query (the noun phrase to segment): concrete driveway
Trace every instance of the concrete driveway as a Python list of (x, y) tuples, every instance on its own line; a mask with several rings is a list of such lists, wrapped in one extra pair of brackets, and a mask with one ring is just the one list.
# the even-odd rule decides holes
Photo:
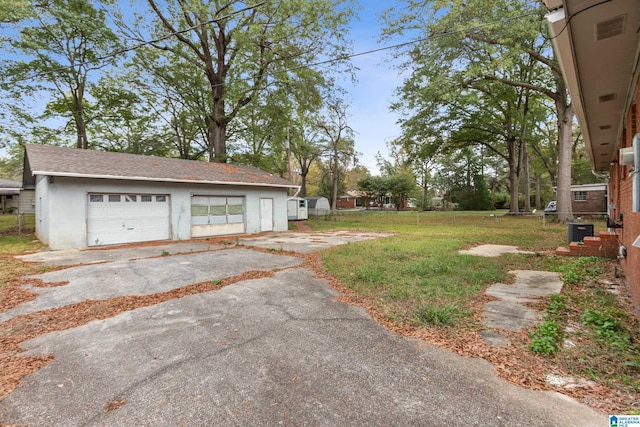
[[(531, 391), (514, 386), (494, 375), (490, 363), (464, 358), (432, 346), (392, 334), (372, 320), (363, 309), (336, 302), (337, 293), (323, 280), (316, 279), (313, 272), (299, 266), (304, 259), (276, 251), (266, 252), (251, 250), (248, 240), (243, 248), (211, 246), (204, 252), (190, 251), (188, 246), (167, 248), (181, 255), (158, 257), (157, 249), (149, 252), (154, 258), (137, 259), (142, 252), (85, 251), (78, 252), (77, 261), (98, 252), (109, 262), (73, 267), (40, 275), (43, 281), (70, 281), (67, 285), (40, 289), (38, 299), (3, 314), (2, 322), (26, 313), (64, 305), (83, 299), (102, 299), (122, 295), (145, 295), (205, 280), (215, 280), (250, 270), (276, 270), (272, 277), (241, 281), (214, 291), (189, 296), (122, 313), (114, 317), (32, 339), (22, 345), (28, 355), (52, 354), (56, 359), (23, 380), (23, 384), (0, 402), (0, 422), (32, 426), (307, 426), (420, 426), (443, 425), (512, 426), (603, 426), (608, 418), (557, 393)], [(373, 234), (307, 234), (307, 247), (301, 232), (290, 237), (305, 250), (320, 239), (325, 246), (381, 237)], [(260, 246), (277, 248), (287, 233), (260, 240)], [(36, 256), (59, 260), (61, 255), (51, 252)], [(72, 256), (65, 254), (69, 264), (77, 264)]]

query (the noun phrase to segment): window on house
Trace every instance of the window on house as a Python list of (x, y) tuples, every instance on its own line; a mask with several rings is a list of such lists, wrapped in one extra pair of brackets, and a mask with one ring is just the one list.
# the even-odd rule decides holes
[(109, 195), (108, 197), (108, 201), (111, 202), (121, 202), (121, 196), (119, 195)]
[(125, 202), (136, 202), (137, 200), (137, 196), (135, 195), (125, 195)]
[(152, 196), (150, 195), (141, 195), (141, 202), (152, 202)]
[(166, 202), (166, 196), (164, 195), (157, 195), (156, 198), (156, 202)]
[(587, 199), (587, 192), (585, 191), (577, 191), (573, 193), (574, 195), (574, 201), (586, 201)]
[(103, 195), (90, 195), (90, 202), (103, 202), (103, 199), (104, 201)]

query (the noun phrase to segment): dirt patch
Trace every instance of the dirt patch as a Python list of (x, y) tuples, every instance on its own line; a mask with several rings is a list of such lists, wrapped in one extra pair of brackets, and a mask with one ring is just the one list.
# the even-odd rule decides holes
[(294, 224), (297, 230), (301, 232), (313, 232), (313, 229), (308, 225), (306, 221), (295, 221)]
[(121, 399), (115, 399), (111, 401), (102, 409), (106, 413), (118, 409), (123, 406), (126, 402), (125, 400)]

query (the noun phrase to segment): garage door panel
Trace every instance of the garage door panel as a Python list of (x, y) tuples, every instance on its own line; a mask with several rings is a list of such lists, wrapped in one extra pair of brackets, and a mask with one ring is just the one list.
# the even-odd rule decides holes
[(191, 203), (191, 233), (192, 237), (201, 237), (245, 233), (244, 197), (206, 196), (193, 196)]
[(90, 194), (88, 199), (87, 220), (87, 241), (89, 246), (129, 243), (170, 239), (169, 205), (167, 195), (136, 195)]

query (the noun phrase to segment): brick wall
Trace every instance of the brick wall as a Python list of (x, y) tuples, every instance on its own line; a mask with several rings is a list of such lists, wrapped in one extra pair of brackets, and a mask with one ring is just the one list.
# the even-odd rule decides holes
[(337, 208), (342, 209), (351, 209), (356, 207), (356, 199), (353, 197), (341, 197), (337, 199)]
[(603, 213), (607, 211), (606, 206), (607, 206), (606, 199), (606, 191), (585, 191), (587, 200), (575, 200), (575, 192), (572, 192), (572, 210), (574, 214), (601, 212)]
[[(633, 166), (622, 166), (616, 163), (611, 169), (610, 201), (616, 206), (615, 219), (621, 214), (623, 215), (623, 228), (616, 230), (620, 244), (627, 248), (627, 258), (621, 262), (625, 274), (627, 286), (630, 291), (636, 307), (640, 307), (640, 249), (631, 245), (640, 234), (640, 213), (632, 212), (632, 178), (629, 174), (633, 170)], [(632, 105), (626, 118), (626, 127), (622, 137), (620, 147), (632, 147), (632, 137), (640, 130), (640, 116), (637, 110), (640, 93), (640, 83), (636, 88), (636, 98)], [(640, 165), (640, 159), (636, 159), (636, 165)], [(614, 211), (609, 212), (614, 217)], [(640, 310), (635, 313), (640, 316)]]

